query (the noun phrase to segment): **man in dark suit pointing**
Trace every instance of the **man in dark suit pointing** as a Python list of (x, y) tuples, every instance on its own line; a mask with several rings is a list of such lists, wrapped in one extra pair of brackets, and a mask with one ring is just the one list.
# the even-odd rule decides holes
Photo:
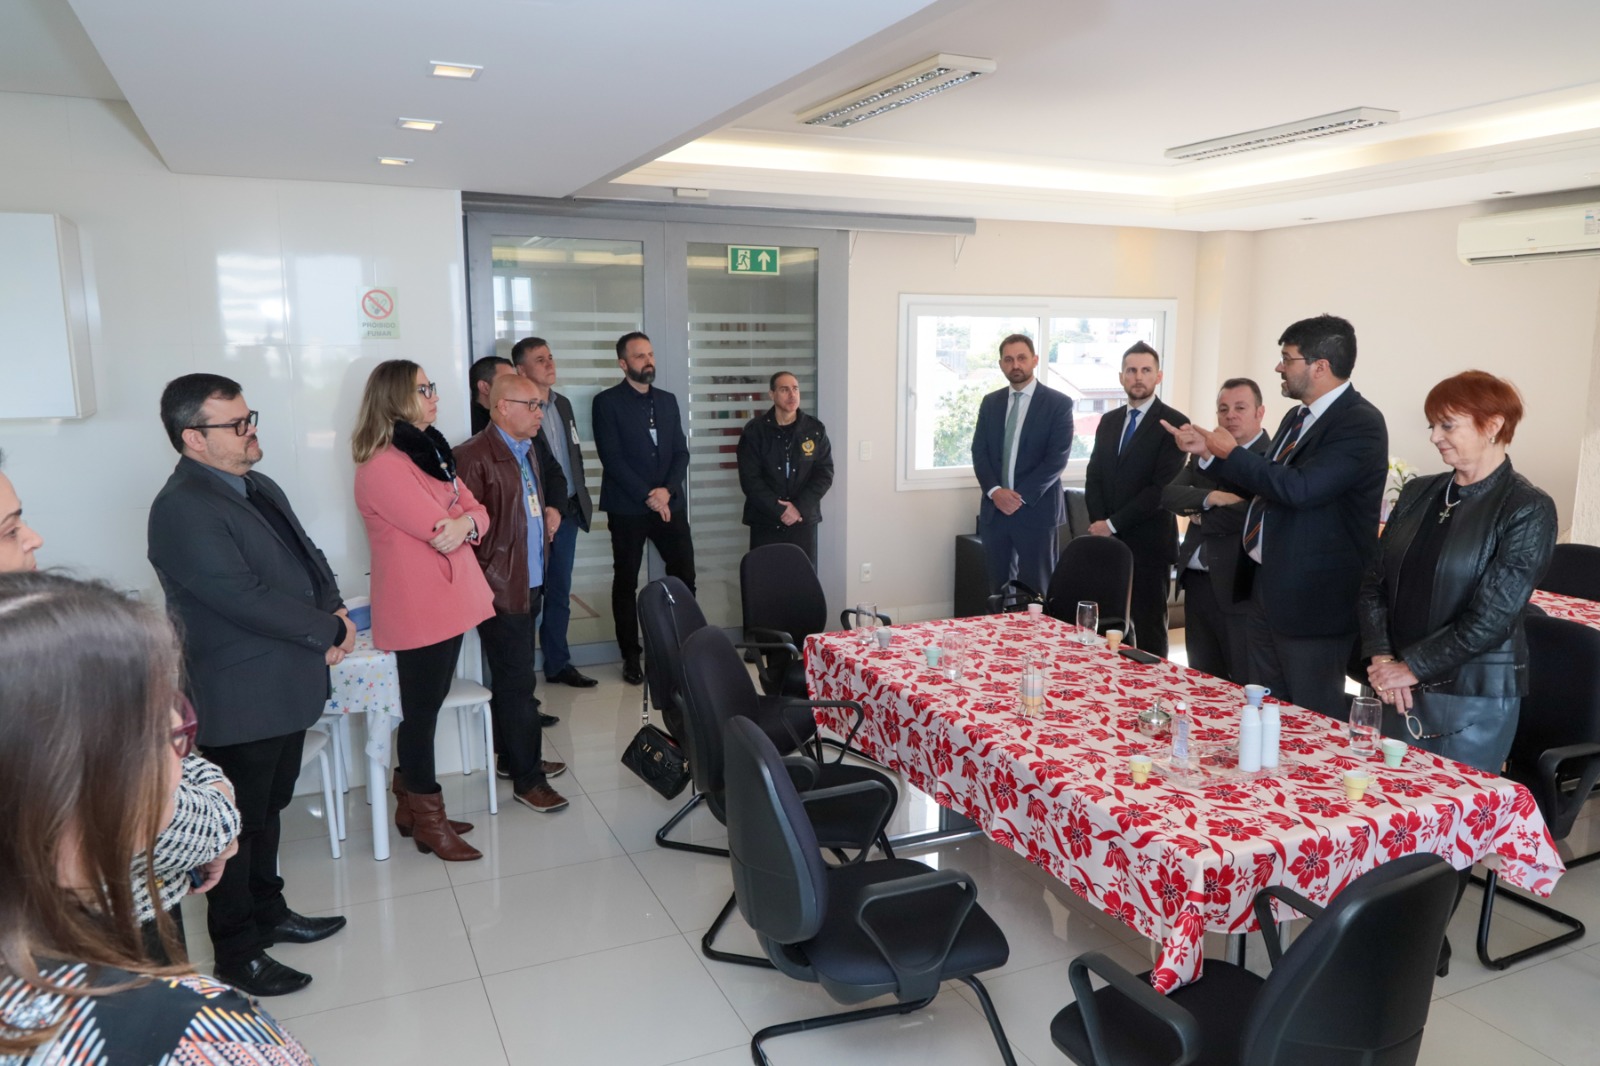
[(1326, 315), (1294, 322), (1280, 337), (1281, 357), (1277, 366), (1284, 395), (1300, 402), (1283, 419), (1266, 456), (1239, 447), (1227, 431), (1168, 427), (1181, 449), (1202, 459), (1201, 466), (1250, 493), (1241, 544), (1244, 552), (1236, 595), (1250, 598), (1248, 629), (1251, 680), (1298, 704), (1342, 719), (1349, 715), (1342, 682), (1358, 631), (1355, 606), (1361, 575), (1377, 551), (1380, 504), (1387, 475), (1387, 430), (1382, 414), (1349, 385), (1357, 354), (1354, 328), (1344, 319)]
[(1123, 354), (1120, 381), (1127, 396), (1127, 405), (1106, 415), (1099, 424), (1086, 475), (1085, 500), (1091, 521), (1089, 534), (1118, 537), (1131, 549), (1134, 561), (1131, 613), (1137, 647), (1164, 658), (1168, 650), (1166, 603), (1177, 546), (1175, 515), (1161, 507), (1161, 491), (1179, 473), (1185, 457), (1158, 423), (1185, 424), (1187, 417), (1162, 402), (1154, 393), (1162, 378), (1158, 353), (1144, 342), (1136, 342)]
[(1056, 529), (1065, 519), (1065, 502), (1059, 481), (1070, 454), (1073, 437), (1072, 402), (1067, 396), (1040, 383), (1034, 373), (1038, 360), (1030, 337), (1013, 333), (1000, 344), (1000, 367), (1010, 385), (986, 395), (981, 402), (971, 448), (975, 472), (982, 490), (979, 524), (992, 590), (996, 590), (1015, 577), (1042, 595), (1047, 591), (1055, 559)]

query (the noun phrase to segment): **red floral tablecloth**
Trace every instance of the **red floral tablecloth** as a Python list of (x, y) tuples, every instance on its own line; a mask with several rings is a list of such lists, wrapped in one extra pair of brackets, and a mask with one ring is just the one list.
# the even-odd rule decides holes
[(1578, 622), (1593, 628), (1600, 629), (1600, 602), (1543, 591), (1536, 590), (1531, 597), (1532, 604), (1544, 610), (1549, 616)]
[[(1006, 615), (896, 626), (891, 648), (865, 647), (849, 632), (815, 635), (806, 642), (807, 680), (814, 698), (860, 700), (867, 709), (856, 743), (867, 755), (903, 773), (914, 786), (981, 825), (992, 838), (1057, 876), (1078, 895), (1162, 945), (1152, 982), (1164, 992), (1199, 977), (1203, 932), (1241, 933), (1256, 928), (1250, 904), (1260, 887), (1281, 883), (1323, 904), (1355, 877), (1385, 861), (1415, 852), (1436, 852), (1459, 869), (1496, 854), (1504, 881), (1547, 896), (1565, 869), (1531, 796), (1521, 785), (1412, 748), (1398, 770), (1351, 752), (1341, 722), (1292, 706), (1282, 707), (1282, 769), (1277, 777), (1184, 787), (1158, 772), (1136, 786), (1126, 770), (1130, 753), (1165, 754), (1165, 744), (1139, 734), (1135, 716), (1155, 699), (1188, 702), (1200, 744), (1233, 740), (1242, 692), (1234, 685), (1166, 661), (1147, 667), (1073, 639), (1073, 627), (1048, 619)], [(951, 630), (966, 633), (977, 654), (964, 679), (953, 682), (927, 666), (921, 649)], [(1021, 668), (1029, 661), (1046, 662), (1047, 696), (1043, 717), (1022, 716), (1016, 697)], [(1370, 767), (1375, 778), (1361, 801), (1347, 802), (1340, 775), (1358, 765)], [(846, 715), (821, 708), (818, 721), (843, 735)]]

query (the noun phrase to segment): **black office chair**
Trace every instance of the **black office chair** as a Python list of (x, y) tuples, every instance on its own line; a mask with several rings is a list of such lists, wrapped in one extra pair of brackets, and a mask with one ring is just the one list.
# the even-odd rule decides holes
[[(673, 738), (681, 741), (684, 735), (683, 697), (680, 688), (680, 654), (683, 640), (708, 624), (693, 595), (679, 578), (669, 576), (647, 583), (638, 596), (638, 610), (645, 653), (646, 685), (641, 697), (655, 707)], [(778, 699), (763, 699), (756, 717), (780, 749), (786, 753), (816, 739), (816, 721), (811, 706)], [(655, 843), (664, 848), (721, 856), (728, 854), (725, 849), (672, 840), (668, 834), (706, 798), (697, 788), (688, 801), (656, 832)]]
[[(840, 628), (847, 630), (853, 628), (855, 622), (862, 612), (855, 607), (843, 609), (840, 613)], [(880, 625), (889, 626), (893, 624), (890, 616), (881, 612), (875, 612), (874, 616)]]
[(1059, 555), (1044, 602), (1044, 613), (1053, 618), (1075, 624), (1077, 602), (1091, 600), (1100, 606), (1100, 632), (1117, 628), (1123, 631), (1125, 642), (1138, 646), (1130, 615), (1133, 557), (1130, 549), (1117, 538), (1086, 535), (1071, 540)]
[[(1441, 857), (1416, 853), (1381, 865), (1350, 883), (1324, 910), (1284, 887), (1268, 887), (1253, 901), (1273, 970), (1264, 980), (1242, 967), (1207, 959), (1202, 978), (1165, 996), (1151, 986), (1148, 973), (1135, 976), (1098, 951), (1078, 957), (1068, 969), (1076, 1001), (1051, 1020), (1051, 1039), (1071, 1060), (1084, 1066), (1148, 1066), (1189, 1063), (1241, 1066), (1408, 1066), (1416, 1061), (1428, 1013), (1438, 955), (1455, 900), (1457, 875)], [(1277, 898), (1313, 920), (1286, 950), (1281, 949), (1269, 899)], [(1090, 983), (1090, 971), (1110, 983), (1095, 991)]]
[(1012, 580), (1005, 583), (998, 592), (988, 597), (988, 612), (993, 614), (1024, 612), (1030, 604), (1043, 603), (1044, 596), (1025, 583), (1018, 580)]
[[(1600, 632), (1576, 622), (1556, 618), (1527, 616), (1524, 620), (1529, 654), (1529, 693), (1523, 700), (1515, 737), (1503, 775), (1529, 788), (1554, 841), (1566, 839), (1600, 778)], [(1486, 967), (1501, 969), (1584, 937), (1585, 923), (1541, 901), (1520, 894), (1504, 893), (1501, 897), (1567, 927), (1561, 934), (1500, 958), (1491, 957), (1488, 944), (1493, 909), (1497, 896), (1498, 872), (1491, 868), (1486, 877), (1472, 879), (1484, 887), (1477, 942), (1479, 959)], [(1568, 869), (1600, 859), (1600, 851), (1567, 861)]]
[[(727, 741), (728, 828), (735, 896), (739, 909), (776, 969), (798, 980), (816, 983), (834, 1000), (847, 1005), (890, 994), (895, 1003), (769, 1026), (755, 1033), (750, 1046), (756, 1063), (768, 1063), (762, 1045), (773, 1037), (870, 1018), (909, 1013), (932, 1002), (944, 980), (961, 980), (974, 990), (1006, 1064), (1016, 1063), (993, 1005), (976, 974), (1004, 965), (1010, 952), (1004, 934), (976, 902), (976, 887), (970, 876), (956, 869), (935, 870), (916, 861), (891, 859), (830, 868), (822, 860), (806, 797), (798, 794), (768, 738), (748, 720), (736, 718), (729, 723)], [(877, 787), (865, 782), (835, 790), (841, 796)]]
[[(681, 665), (686, 747), (697, 794), (705, 796), (708, 807), (718, 820), (726, 823), (725, 733), (727, 722), (737, 717), (752, 723), (762, 714), (760, 699), (734, 644), (719, 630), (707, 626), (688, 636), (681, 651)], [(892, 850), (883, 831), (897, 804), (897, 793), (891, 779), (880, 771), (866, 767), (816, 761), (792, 754), (786, 761), (807, 798), (807, 811), (815, 837), (845, 862), (844, 850), (854, 850), (859, 862), (875, 842), (891, 858)], [(701, 950), (709, 959), (770, 968), (767, 959), (717, 950), (712, 943), (736, 905), (732, 894), (702, 939)], [(813, 705), (840, 706), (837, 700)], [(773, 740), (765, 730), (760, 730), (770, 746)], [(865, 782), (872, 788), (855, 790)]]
[(1556, 544), (1546, 573), (1535, 586), (1541, 590), (1600, 602), (1600, 546), (1572, 543)]
[(768, 695), (807, 696), (803, 656), (799, 650), (808, 636), (826, 630), (828, 604), (810, 559), (800, 547), (789, 544), (770, 544), (746, 552), (740, 563), (742, 620), (745, 640), (769, 644), (769, 649), (758, 654), (756, 664), (761, 687)]

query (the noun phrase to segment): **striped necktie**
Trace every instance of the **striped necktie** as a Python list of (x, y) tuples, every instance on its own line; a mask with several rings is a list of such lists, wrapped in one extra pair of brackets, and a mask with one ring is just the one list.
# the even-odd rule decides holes
[[(1243, 546), (1247, 556), (1256, 553), (1260, 545), (1265, 506), (1263, 498), (1258, 495), (1252, 499), (1247, 511), (1244, 527)], [(1310, 407), (1303, 405), (1297, 409), (1295, 418), (1289, 427), (1281, 445), (1276, 449), (1272, 460), (1275, 464), (1285, 462), (1296, 447)]]

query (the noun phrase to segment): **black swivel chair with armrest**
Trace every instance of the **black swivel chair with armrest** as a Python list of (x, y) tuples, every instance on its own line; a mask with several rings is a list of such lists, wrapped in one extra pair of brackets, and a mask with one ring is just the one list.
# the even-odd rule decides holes
[[(655, 707), (673, 738), (684, 738), (684, 715), (680, 665), (681, 645), (688, 637), (708, 624), (692, 594), (680, 579), (671, 576), (649, 582), (638, 595), (638, 611), (645, 654), (646, 685), (641, 698)], [(816, 720), (811, 706), (779, 698), (763, 697), (754, 716), (783, 752), (790, 752), (807, 742), (816, 743)], [(699, 790), (656, 832), (655, 843), (664, 848), (721, 856), (728, 854), (725, 849), (673, 840), (668, 834), (706, 798)]]
[(1126, 642), (1137, 647), (1137, 638), (1130, 617), (1133, 558), (1131, 550), (1121, 541), (1113, 537), (1083, 535), (1069, 542), (1059, 556), (1044, 602), (1044, 613), (1059, 620), (1075, 624), (1077, 602), (1092, 601), (1098, 604), (1100, 630), (1121, 629)]
[(1548, 569), (1535, 586), (1541, 590), (1600, 602), (1600, 547), (1584, 544), (1567, 543), (1555, 545)]
[[(1516, 733), (1503, 775), (1529, 788), (1554, 841), (1566, 839), (1600, 778), (1600, 632), (1575, 621), (1529, 615), (1524, 620), (1529, 656), (1529, 691), (1522, 702)], [(1498, 885), (1498, 871), (1490, 869), (1485, 878), (1472, 877), (1483, 889), (1477, 944), (1479, 959), (1486, 966), (1498, 970), (1582, 938), (1586, 932), (1584, 922), (1538, 900), (1505, 892), (1498, 896), (1568, 927), (1560, 934), (1500, 958), (1490, 956), (1488, 941)], [(1600, 859), (1600, 851), (1567, 861), (1568, 868)]]
[(766, 645), (755, 661), (762, 690), (769, 695), (807, 696), (803, 656), (799, 650), (808, 636), (826, 630), (828, 604), (810, 559), (800, 547), (790, 544), (770, 544), (750, 550), (740, 560), (740, 585), (744, 640)]
[[(775, 968), (789, 977), (818, 984), (836, 1001), (848, 1005), (891, 994), (895, 1003), (766, 1027), (755, 1034), (750, 1046), (756, 1063), (768, 1063), (762, 1044), (777, 1036), (888, 1015), (909, 1013), (932, 1002), (944, 980), (961, 980), (975, 991), (1006, 1065), (1016, 1066), (1001, 1023), (977, 974), (1004, 965), (1010, 952), (1004, 934), (976, 902), (976, 885), (966, 873), (896, 858), (831, 868), (823, 862), (805, 796), (798, 794), (768, 738), (747, 719), (733, 718), (727, 727), (727, 810), (732, 872), (737, 905)], [(832, 790), (840, 796), (877, 787), (865, 782)]]
[[(750, 722), (772, 743), (771, 735), (754, 720), (761, 714), (760, 698), (733, 643), (719, 630), (706, 626), (687, 637), (681, 652), (681, 685), (688, 756), (696, 788), (715, 817), (726, 824), (728, 813), (725, 768), (725, 736), (727, 723), (735, 718)], [(784, 762), (805, 799), (811, 829), (817, 839), (845, 862), (844, 850), (853, 850), (860, 862), (875, 842), (888, 857), (894, 853), (883, 831), (899, 799), (892, 780), (883, 772), (866, 767), (816, 761), (792, 754)], [(713, 941), (732, 912), (736, 901), (731, 896), (701, 940), (702, 951), (709, 959), (770, 968), (767, 959), (722, 951), (713, 947)]]
[[(1052, 1041), (1073, 1061), (1083, 1066), (1297, 1066), (1411, 1066), (1417, 1059), (1429, 1010), (1438, 955), (1455, 901), (1457, 874), (1441, 857), (1416, 853), (1381, 865), (1351, 882), (1324, 910), (1284, 887), (1268, 887), (1253, 902), (1273, 969), (1265, 979), (1221, 960), (1207, 960), (1200, 979), (1163, 996), (1151, 986), (1148, 973), (1135, 976), (1098, 951), (1078, 957), (1068, 969), (1076, 1001), (1056, 1015), (1051, 1024)], [(1313, 920), (1285, 951), (1281, 949), (1270, 901), (1274, 897)], [(1090, 971), (1110, 984), (1092, 989)]]

